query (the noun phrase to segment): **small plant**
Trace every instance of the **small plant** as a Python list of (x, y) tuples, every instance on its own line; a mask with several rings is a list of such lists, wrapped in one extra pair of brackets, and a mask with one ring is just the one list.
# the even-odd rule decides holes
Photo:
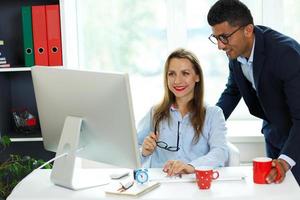
[(11, 141), (9, 137), (7, 136), (5, 136), (1, 137), (0, 135), (0, 154), (4, 149), (5, 151), (5, 147), (6, 148), (10, 145)]
[[(19, 155), (10, 155), (8, 159), (4, 162), (0, 163), (0, 200), (4, 200), (10, 194), (13, 189), (21, 180), (35, 169), (45, 163), (43, 160), (37, 160), (28, 156), (24, 156), (22, 157)], [(0, 138), (0, 153), (4, 151), (9, 146), (11, 142), (9, 137), (5, 136), (4, 136)], [(47, 164), (44, 168), (50, 169), (52, 166)]]

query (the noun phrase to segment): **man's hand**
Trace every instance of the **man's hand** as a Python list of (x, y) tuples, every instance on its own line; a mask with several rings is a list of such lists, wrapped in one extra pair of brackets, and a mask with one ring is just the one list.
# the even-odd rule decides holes
[(290, 169), (290, 166), (285, 160), (281, 159), (274, 159), (272, 162), (272, 168), (269, 174), (266, 179), (267, 183), (273, 183), (273, 182), (277, 184), (282, 182), (284, 180), (286, 172)]
[(194, 173), (195, 169), (193, 166), (182, 162), (183, 161), (175, 160), (170, 160), (168, 161), (167, 161), (163, 168), (163, 171), (167, 173), (168, 176), (171, 176), (183, 174), (187, 174)]
[(151, 154), (152, 154), (156, 147), (157, 135), (153, 132), (151, 132), (150, 135), (145, 138), (142, 146), (142, 154), (143, 156), (147, 156)]

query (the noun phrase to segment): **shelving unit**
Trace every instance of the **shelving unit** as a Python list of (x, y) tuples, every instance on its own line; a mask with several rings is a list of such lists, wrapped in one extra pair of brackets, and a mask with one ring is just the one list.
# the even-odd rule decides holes
[(24, 67), (23, 44), (21, 10), (22, 6), (42, 5), (51, 4), (59, 4), (59, 0), (29, 0), (25, 1), (21, 0), (4, 0), (0, 2), (0, 28), (0, 40), (4, 40), (5, 44), (5, 50), (4, 55), (11, 66), (10, 68), (0, 68), (0, 135), (7, 135), (11, 138), (12, 142), (9, 148), (5, 150), (5, 153), (0, 153), (0, 162), (6, 159), (9, 154), (13, 154), (28, 155), (36, 158), (40, 158), (46, 160), (54, 156), (54, 153), (46, 151), (43, 146), (42, 141), (41, 131), (39, 127), (36, 128), (33, 133), (27, 134), (17, 132), (13, 121), (12, 112), (13, 109), (27, 109), (38, 119), (38, 115), (36, 103), (31, 74), (31, 67)]

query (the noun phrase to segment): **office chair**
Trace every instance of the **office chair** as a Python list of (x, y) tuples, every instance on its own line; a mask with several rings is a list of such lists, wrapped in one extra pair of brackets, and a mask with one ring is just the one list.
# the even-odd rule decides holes
[(225, 164), (225, 166), (239, 166), (240, 164), (240, 154), (238, 148), (233, 144), (229, 142), (227, 142), (227, 144), (229, 152), (229, 156), (228, 160)]

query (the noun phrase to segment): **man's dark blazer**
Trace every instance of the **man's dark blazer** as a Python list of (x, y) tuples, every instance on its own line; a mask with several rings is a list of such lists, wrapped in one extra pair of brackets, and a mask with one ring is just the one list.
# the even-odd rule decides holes
[(300, 185), (300, 45), (293, 39), (264, 26), (255, 26), (254, 32), (255, 36), (255, 43), (253, 63), (253, 73), (256, 92), (252, 87), (251, 83), (245, 78), (241, 69), (240, 63), (235, 59), (229, 61), (229, 66), (230, 72), (226, 88), (222, 94), (217, 104), (222, 108), (226, 119), (228, 118), (242, 97), (244, 100), (251, 114), (264, 120), (264, 126), (262, 130), (267, 141), (280, 150), (280, 154), (284, 154), (293, 159), (296, 163), (295, 169), (297, 173), (293, 172)]

